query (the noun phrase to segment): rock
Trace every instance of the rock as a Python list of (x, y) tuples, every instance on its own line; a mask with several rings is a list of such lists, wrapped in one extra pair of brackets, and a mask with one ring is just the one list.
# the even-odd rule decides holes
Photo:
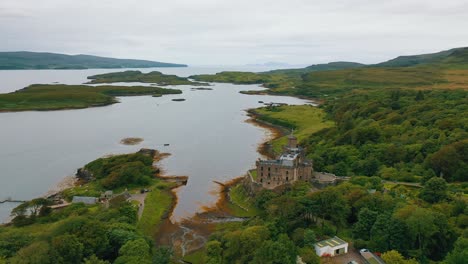
[(79, 168), (77, 171), (76, 176), (77, 178), (86, 182), (88, 182), (94, 179), (94, 177), (92, 173), (86, 169), (84, 168)]
[(140, 149), (137, 153), (145, 155), (152, 157), (154, 157), (157, 153), (157, 151), (153, 149), (141, 148), (143, 149)]

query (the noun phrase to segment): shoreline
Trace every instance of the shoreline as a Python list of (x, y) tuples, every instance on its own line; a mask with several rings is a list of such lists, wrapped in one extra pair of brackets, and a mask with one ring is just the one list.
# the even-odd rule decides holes
[(278, 139), (289, 134), (289, 131), (285, 128), (278, 125), (275, 125), (268, 122), (264, 121), (259, 118), (261, 115), (256, 112), (254, 108), (245, 110), (249, 118), (245, 122), (253, 125), (267, 130), (270, 132), (270, 136), (263, 142), (258, 144), (257, 151), (258, 153), (269, 158), (275, 158), (275, 154), (272, 150), (270, 144), (271, 141)]

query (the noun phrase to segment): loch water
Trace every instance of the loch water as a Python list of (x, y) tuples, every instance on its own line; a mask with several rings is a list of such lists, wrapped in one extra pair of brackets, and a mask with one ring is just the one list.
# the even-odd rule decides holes
[[(294, 97), (240, 94), (239, 91), (264, 89), (256, 85), (239, 85), (215, 83), (210, 86), (213, 90), (194, 90), (188, 85), (174, 87), (182, 90), (184, 94), (159, 96), (119, 97), (119, 103), (108, 106), (74, 110), (13, 112), (0, 114), (0, 201), (9, 197), (19, 200), (27, 200), (43, 195), (65, 177), (74, 175), (76, 169), (104, 155), (135, 152), (141, 148), (153, 148), (172, 155), (160, 162), (166, 175), (181, 175), (189, 177), (187, 186), (178, 189), (178, 202), (174, 214), (175, 219), (192, 215), (203, 206), (213, 204), (216, 200), (217, 185), (212, 181), (226, 181), (242, 175), (249, 169), (254, 167), (256, 159), (260, 157), (257, 148), (269, 135), (269, 131), (245, 122), (249, 118), (245, 110), (262, 106), (258, 101), (294, 104), (305, 104), (309, 102)], [(34, 83), (51, 83), (80, 84), (86, 82), (86, 77), (94, 74), (118, 71), (114, 69), (98, 70), (56, 70), (0, 71), (0, 93), (7, 93)], [(166, 73), (182, 76), (205, 73), (213, 73), (232, 69), (224, 67), (199, 68), (190, 67), (186, 68), (164, 68), (140, 69), (145, 72), (156, 70)], [(10, 211), (16, 205), (11, 203), (0, 204), (0, 222), (7, 221)], [(145, 140), (141, 143), (133, 146), (121, 145), (120, 140), (127, 137), (139, 137)], [(234, 68), (237, 70), (268, 70), (264, 69)], [(117, 85), (142, 85), (134, 83), (121, 83)], [(177, 98), (185, 98), (183, 102), (171, 101)]]

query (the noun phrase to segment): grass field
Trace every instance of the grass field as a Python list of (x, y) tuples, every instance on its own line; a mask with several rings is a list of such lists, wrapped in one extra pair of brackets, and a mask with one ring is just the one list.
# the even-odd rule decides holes
[(18, 91), (6, 94), (0, 94), (0, 111), (12, 111), (43, 110), (75, 109), (96, 106), (100, 106), (112, 104), (118, 102), (116, 96), (160, 95), (165, 94), (180, 94), (182, 91), (175, 89), (168, 89), (157, 87), (133, 86), (99, 86), (73, 85), (55, 85), (41, 84), (39, 85), (32, 85)]
[(141, 230), (144, 234), (151, 235), (156, 233), (162, 221), (163, 216), (171, 207), (174, 199), (171, 193), (170, 194), (170, 190), (176, 183), (158, 181), (151, 187), (152, 191), (149, 192), (146, 197), (144, 210), (141, 218), (137, 224), (137, 228)]
[(238, 184), (230, 189), (230, 197), (232, 202), (228, 204), (231, 211), (231, 213), (238, 217), (251, 217), (259, 214), (259, 209), (255, 207), (253, 203), (253, 199), (246, 193), (242, 185)]
[[(314, 133), (324, 128), (333, 126), (333, 122), (324, 120), (325, 114), (323, 110), (309, 105), (301, 105), (299, 106), (283, 106), (271, 108), (266, 107), (257, 109), (255, 111), (259, 116), (260, 120), (266, 121), (271, 123), (289, 128), (294, 128), (294, 134), (298, 139), (299, 142)], [(280, 153), (283, 145), (287, 144), (287, 135), (272, 142), (275, 153)]]

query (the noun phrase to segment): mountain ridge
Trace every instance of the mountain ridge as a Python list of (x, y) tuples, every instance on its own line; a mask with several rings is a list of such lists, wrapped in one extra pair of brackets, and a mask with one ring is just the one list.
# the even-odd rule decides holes
[(18, 51), (12, 52), (0, 52), (0, 69), (6, 70), (23, 69), (94, 69), (125, 68), (138, 68), (161, 67), (187, 67), (187, 64), (180, 64), (146, 60), (129, 59), (125, 59), (105, 57), (83, 54), (71, 55), (58, 53), (44, 52)]

